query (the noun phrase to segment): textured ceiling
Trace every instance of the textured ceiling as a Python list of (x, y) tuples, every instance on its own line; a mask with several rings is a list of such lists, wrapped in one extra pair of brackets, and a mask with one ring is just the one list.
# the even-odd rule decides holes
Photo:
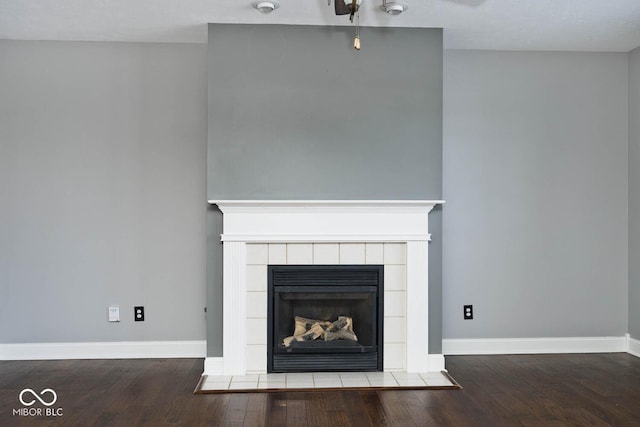
[[(404, 0), (410, 7), (404, 14), (392, 17), (379, 10), (382, 0), (363, 0), (361, 22), (362, 26), (425, 27), (439, 27), (444, 29), (445, 48), (456, 49), (561, 50), (582, 51), (627, 51), (640, 46), (640, 0)], [(206, 43), (207, 23), (230, 23), (316, 25), (350, 25), (347, 17), (334, 15), (326, 0), (279, 0), (280, 8), (266, 16), (252, 8), (251, 0), (0, 0), (0, 39), (163, 42)]]

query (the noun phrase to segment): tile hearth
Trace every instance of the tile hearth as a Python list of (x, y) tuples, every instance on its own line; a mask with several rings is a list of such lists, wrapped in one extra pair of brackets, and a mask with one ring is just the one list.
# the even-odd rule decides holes
[(397, 388), (419, 389), (423, 388), (444, 389), (450, 388), (455, 389), (462, 388), (444, 371), (442, 372), (415, 373), (399, 372), (326, 372), (304, 373), (275, 373), (231, 376), (203, 375), (194, 393), (246, 392), (312, 390), (329, 389), (380, 388), (384, 389)]

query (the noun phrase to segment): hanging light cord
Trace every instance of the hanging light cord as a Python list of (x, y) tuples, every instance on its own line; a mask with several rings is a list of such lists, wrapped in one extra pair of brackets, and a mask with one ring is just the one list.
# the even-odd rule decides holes
[(359, 26), (360, 26), (359, 19), (359, 12), (360, 14), (359, 7), (356, 13), (356, 28), (354, 42), (354, 47), (356, 50), (360, 50)]

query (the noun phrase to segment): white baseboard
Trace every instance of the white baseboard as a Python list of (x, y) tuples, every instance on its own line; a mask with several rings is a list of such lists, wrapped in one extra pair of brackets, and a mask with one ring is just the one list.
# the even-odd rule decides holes
[(94, 342), (72, 343), (42, 343), (0, 344), (0, 360), (51, 360), (74, 359), (127, 359), (150, 358), (202, 358), (206, 356), (206, 340), (198, 341), (151, 341), (129, 342)]
[[(203, 375), (224, 375), (223, 366), (223, 357), (206, 357), (204, 363), (204, 370)], [(429, 354), (428, 356), (429, 370), (433, 372), (439, 372), (445, 369), (445, 359), (443, 354)]]
[(445, 361), (444, 354), (430, 354), (428, 355), (429, 359), (429, 370), (432, 372), (439, 372), (445, 370)]
[(640, 357), (640, 340), (636, 339), (630, 337), (630, 333), (626, 335), (627, 343), (627, 352), (632, 355), (638, 357)]
[(204, 361), (204, 370), (203, 375), (224, 375), (223, 368), (223, 357), (206, 357)]
[(444, 355), (477, 355), (500, 354), (533, 354), (556, 353), (596, 353), (627, 352), (627, 337), (567, 337), (565, 338), (524, 338), (502, 339), (444, 339), (442, 347)]

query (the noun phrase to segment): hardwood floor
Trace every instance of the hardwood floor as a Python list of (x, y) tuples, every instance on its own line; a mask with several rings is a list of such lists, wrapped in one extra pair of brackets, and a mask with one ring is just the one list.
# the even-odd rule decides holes
[[(36, 425), (95, 426), (159, 426), (170, 425), (193, 426), (203, 425), (222, 426), (415, 426), (438, 425), (461, 426), (549, 426), (573, 425), (592, 426), (640, 426), (640, 359), (626, 354), (595, 354), (589, 355), (465, 356), (447, 357), (447, 367), (452, 376), (463, 386), (464, 390), (290, 392), (199, 395), (191, 394), (203, 369), (202, 359), (63, 361), (0, 361), (0, 426)], [(61, 408), (62, 417), (14, 416), (13, 411), (24, 407), (18, 399), (21, 391), (29, 387), (38, 393), (47, 388), (53, 389), (59, 397), (51, 409)], [(31, 408), (46, 409), (37, 401)], [(23, 400), (34, 400), (28, 391)]]

